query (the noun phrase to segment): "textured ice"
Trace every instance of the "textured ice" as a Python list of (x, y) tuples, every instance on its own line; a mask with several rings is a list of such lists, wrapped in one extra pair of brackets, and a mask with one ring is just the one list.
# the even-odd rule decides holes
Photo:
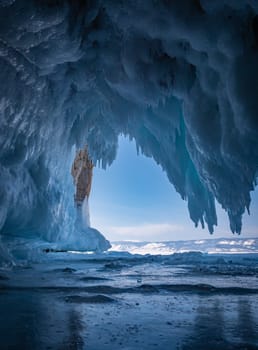
[(119, 252), (129, 252), (132, 254), (141, 254), (164, 255), (170, 255), (175, 253), (194, 252), (200, 252), (212, 254), (216, 253), (219, 254), (249, 253), (258, 253), (258, 238), (241, 238), (233, 239), (212, 239), (194, 240), (174, 241), (152, 242), (119, 241), (113, 242), (110, 251)]
[(50, 253), (45, 261), (27, 266), (6, 270), (0, 269), (0, 337), (1, 349), (12, 349), (41, 350), (49, 348), (56, 349), (119, 350), (124, 349), (149, 350), (160, 349), (164, 350), (183, 349), (257, 349), (258, 343), (257, 327), (258, 323), (258, 290), (257, 286), (258, 266), (258, 255), (243, 254), (239, 256), (195, 253), (184, 253), (167, 256), (145, 256), (110, 252), (89, 255), (84, 252), (76, 254), (70, 253)]
[(241, 233), (241, 217), (250, 204), (250, 194), (256, 183), (258, 164), (258, 101), (257, 97), (258, 75), (257, 67), (258, 53), (258, 3), (254, 0), (231, 0), (211, 1), (207, 0), (153, 1), (59, 1), (5, 0), (0, 2), (0, 135), (0, 174), (1, 178), (0, 199), (0, 226), (2, 235), (39, 236), (50, 241), (77, 240), (76, 213), (71, 200), (73, 189), (70, 168), (76, 148), (87, 144), (91, 157), (105, 168), (116, 158), (118, 136), (122, 133), (135, 139), (138, 149), (161, 165), (180, 196), (188, 202), (190, 217), (196, 225), (206, 223), (211, 233), (217, 222), (214, 199), (227, 211), (232, 232)]

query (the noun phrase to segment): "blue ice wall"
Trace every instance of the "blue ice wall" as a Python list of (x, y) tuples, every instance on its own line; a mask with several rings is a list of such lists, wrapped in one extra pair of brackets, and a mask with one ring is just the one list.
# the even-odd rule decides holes
[(256, 183), (258, 163), (258, 69), (258, 2), (253, 0), (229, 0), (213, 1), (205, 0), (155, 1), (127, 0), (71, 1), (1, 0), (0, 5), (0, 155), (0, 227), (2, 235), (38, 235), (49, 240), (67, 239), (77, 233), (74, 227), (75, 214), (72, 201), (73, 189), (70, 168), (76, 148), (87, 144), (94, 162), (100, 161), (104, 168), (113, 162), (116, 155), (118, 135), (124, 133), (134, 139), (143, 153), (154, 158), (166, 172), (169, 179), (183, 199), (188, 201), (189, 214), (195, 225), (207, 223), (210, 233), (217, 223), (214, 199), (227, 211), (232, 232), (240, 233), (242, 215), (250, 204), (250, 194)]

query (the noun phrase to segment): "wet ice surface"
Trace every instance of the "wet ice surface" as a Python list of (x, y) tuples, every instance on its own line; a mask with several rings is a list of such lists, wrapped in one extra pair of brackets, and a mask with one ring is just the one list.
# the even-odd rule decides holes
[(0, 349), (165, 349), (258, 349), (258, 254), (228, 255), (210, 255), (198, 253), (185, 253), (168, 256), (137, 256), (124, 253), (110, 253), (96, 256), (92, 255), (65, 253), (48, 253), (41, 262), (0, 271)]

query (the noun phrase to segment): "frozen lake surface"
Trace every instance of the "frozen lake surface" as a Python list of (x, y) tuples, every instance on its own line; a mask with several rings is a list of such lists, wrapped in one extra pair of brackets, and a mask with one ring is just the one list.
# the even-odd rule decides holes
[(123, 252), (111, 252), (99, 255), (76, 253), (48, 252), (40, 262), (0, 270), (0, 349), (89, 349), (93, 350), (122, 349), (258, 349), (258, 254), (205, 254), (194, 252), (169, 255), (133, 255)]

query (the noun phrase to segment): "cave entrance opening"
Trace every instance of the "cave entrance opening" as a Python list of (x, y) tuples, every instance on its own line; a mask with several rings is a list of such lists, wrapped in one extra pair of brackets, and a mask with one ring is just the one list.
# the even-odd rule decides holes
[(105, 170), (95, 167), (94, 171), (91, 196), (89, 200), (92, 226), (98, 228), (110, 241), (129, 240), (161, 241), (175, 239), (179, 239), (183, 229), (182, 222), (184, 219), (192, 228), (192, 224), (187, 215), (187, 205), (175, 191), (168, 179), (166, 174), (158, 164), (151, 158), (137, 153), (135, 140), (130, 141), (126, 136), (120, 136), (117, 157), (111, 166)]
[[(130, 141), (128, 137), (120, 136), (117, 157), (110, 167), (105, 170), (94, 166), (94, 171), (91, 194), (89, 200), (90, 207), (91, 225), (101, 231), (108, 240), (112, 241), (132, 240), (145, 241), (156, 241), (206, 239), (232, 237), (229, 227), (227, 215), (216, 202), (219, 226), (215, 231), (214, 235), (210, 235), (206, 226), (203, 230), (200, 224), (196, 229), (189, 217), (187, 203), (183, 201), (168, 179), (166, 174), (158, 164), (153, 159), (137, 153), (135, 140)], [(256, 215), (243, 215), (245, 236), (252, 236), (252, 227), (255, 227)], [(252, 194), (252, 202), (251, 213), (257, 212), (258, 204), (258, 190)]]

